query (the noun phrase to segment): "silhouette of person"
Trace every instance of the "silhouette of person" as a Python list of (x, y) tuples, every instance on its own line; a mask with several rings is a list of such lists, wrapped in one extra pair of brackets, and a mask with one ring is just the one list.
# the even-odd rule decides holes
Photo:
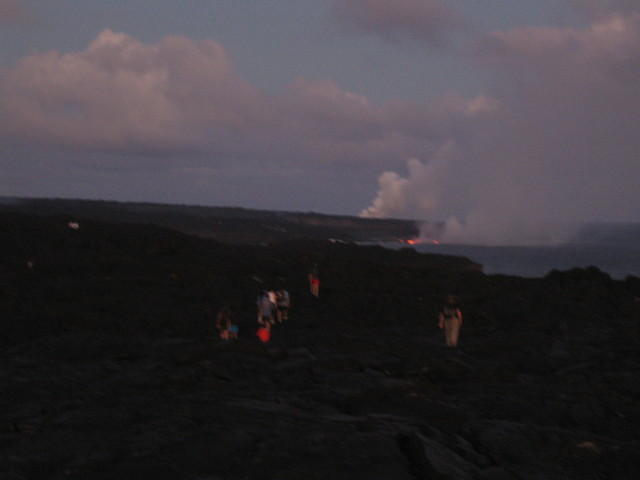
[(275, 304), (271, 302), (268, 292), (263, 290), (258, 297), (257, 301), (258, 319), (258, 323), (262, 325), (273, 324), (274, 322), (273, 316), (274, 312)]
[(445, 340), (447, 346), (453, 348), (457, 347), (460, 329), (463, 322), (462, 313), (457, 304), (456, 297), (452, 295), (448, 295), (444, 305), (439, 315), (438, 322), (439, 328), (444, 330)]
[(223, 340), (236, 339), (237, 337), (238, 329), (236, 325), (233, 324), (232, 319), (231, 310), (229, 306), (225, 305), (218, 312), (216, 318), (215, 326), (219, 333), (220, 338), (225, 339)]
[(310, 286), (310, 292), (314, 297), (319, 298), (320, 285), (320, 281), (317, 264), (314, 264), (311, 270), (308, 275), (309, 282)]
[(288, 320), (288, 313), (290, 306), (290, 297), (288, 291), (282, 288), (276, 292), (276, 315), (278, 323)]

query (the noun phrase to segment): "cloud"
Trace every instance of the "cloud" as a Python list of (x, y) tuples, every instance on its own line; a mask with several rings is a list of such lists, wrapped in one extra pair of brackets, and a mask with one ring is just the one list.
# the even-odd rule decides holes
[(388, 40), (400, 40), (411, 39), (423, 41), (433, 45), (441, 43), (447, 33), (462, 26), (464, 22), (460, 14), (439, 0), (335, 0), (334, 5), (334, 12), (337, 17), (346, 23), (364, 31), (377, 34)]
[(131, 191), (136, 199), (170, 201), (176, 192), (189, 201), (205, 202), (254, 197), (275, 209), (277, 199), (282, 199), (279, 208), (303, 205), (314, 208), (356, 211), (367, 200), (369, 183), (375, 172), (403, 167), (406, 158), (436, 154), (451, 137), (462, 138), (471, 133), (479, 123), (501, 111), (500, 102), (483, 95), (469, 99), (452, 94), (427, 102), (400, 101), (376, 103), (357, 93), (346, 90), (330, 79), (297, 78), (277, 96), (264, 93), (239, 77), (224, 47), (213, 40), (195, 41), (180, 36), (167, 37), (155, 43), (144, 43), (129, 35), (105, 29), (82, 51), (33, 53), (0, 74), (0, 136), (8, 152), (18, 152), (14, 160), (11, 153), (0, 158), (4, 189), (15, 194), (35, 191), (52, 195), (70, 194), (105, 198)]
[(0, 22), (9, 22), (14, 21), (20, 18), (23, 14), (23, 6), (21, 0), (0, 0)]
[[(170, 170), (171, 161), (189, 168), (182, 178), (221, 178), (223, 167), (233, 168), (235, 181), (251, 173), (257, 191), (267, 178), (295, 178), (295, 184), (309, 187), (320, 178), (341, 184), (340, 189), (329, 186), (347, 202), (351, 188), (364, 190), (372, 171), (381, 173), (378, 193), (362, 214), (370, 217), (398, 216), (447, 221), (447, 239), (460, 242), (507, 243), (554, 242), (567, 232), (555, 226), (576, 220), (629, 220), (637, 217), (640, 138), (637, 134), (637, 113), (640, 109), (640, 13), (597, 15), (585, 28), (519, 28), (490, 33), (478, 44), (477, 63), (495, 74), (493, 89), (471, 98), (451, 94), (426, 102), (390, 102), (378, 104), (327, 79), (295, 79), (281, 95), (268, 95), (240, 78), (223, 46), (212, 40), (195, 41), (182, 37), (167, 37), (155, 43), (143, 43), (128, 35), (105, 30), (83, 51), (34, 53), (0, 74), (0, 135), (4, 145), (17, 142), (81, 151), (75, 161), (87, 171), (105, 170), (105, 159), (117, 157), (119, 162), (105, 177), (115, 178), (126, 162), (137, 164), (139, 176), (160, 164)], [(48, 167), (53, 171), (65, 155), (53, 155)], [(146, 153), (144, 163), (131, 152)], [(299, 187), (298, 198), (309, 189)], [(176, 175), (167, 175), (167, 187)], [(32, 181), (25, 172), (24, 185)]]
[(105, 30), (82, 51), (66, 53), (52, 52), (34, 54), (23, 59), (0, 78), (0, 99), (6, 107), (0, 114), (0, 134), (6, 139), (81, 150), (155, 154), (182, 152), (203, 152), (219, 159), (259, 159), (281, 163), (314, 162), (380, 166), (438, 148), (452, 129), (466, 129), (478, 116), (497, 108), (492, 100), (482, 97), (470, 101), (458, 96), (450, 95), (429, 103), (394, 102), (378, 105), (361, 95), (344, 90), (331, 80), (295, 79), (281, 95), (269, 96), (239, 78), (223, 46), (211, 40), (196, 42), (183, 37), (167, 37), (154, 44), (145, 44), (126, 34)]
[[(451, 138), (447, 155), (421, 155), (422, 163), (408, 166), (408, 175), (385, 173), (381, 177), (381, 190), (364, 214), (380, 216), (402, 214), (396, 206), (402, 205), (405, 211), (418, 210), (425, 219), (446, 221), (448, 225), (445, 241), (504, 244), (554, 243), (566, 238), (575, 222), (594, 220), (637, 221), (638, 190), (640, 138), (637, 134), (637, 113), (640, 109), (637, 87), (640, 82), (640, 14), (610, 14), (598, 18), (585, 28), (526, 27), (490, 33), (482, 43), (478, 54), (486, 67), (494, 69), (496, 77), (492, 95), (500, 108), (464, 130), (450, 128)], [(386, 198), (394, 199), (387, 207)]]
[(299, 139), (306, 155), (316, 156), (324, 162), (348, 163), (352, 165), (363, 164), (369, 166), (398, 165), (403, 164), (405, 158), (426, 152), (435, 152), (452, 134), (467, 131), (484, 117), (499, 110), (499, 104), (492, 99), (481, 96), (469, 99), (456, 95), (447, 95), (427, 103), (409, 102), (390, 102), (378, 105), (371, 102), (365, 97), (341, 89), (332, 81), (318, 81), (299, 79), (290, 86), (286, 96), (279, 101), (285, 128), (282, 133), (289, 143), (294, 139)]
[(168, 37), (154, 45), (146, 45), (125, 34), (105, 30), (82, 52), (62, 54), (54, 51), (25, 57), (15, 68), (5, 73), (0, 84), (0, 96), (6, 108), (0, 116), (0, 126), (5, 134), (31, 141), (47, 142), (79, 147), (113, 149), (127, 149), (200, 148), (224, 136), (240, 132), (259, 119), (257, 92), (235, 74), (223, 48), (213, 41), (194, 42), (183, 37)]

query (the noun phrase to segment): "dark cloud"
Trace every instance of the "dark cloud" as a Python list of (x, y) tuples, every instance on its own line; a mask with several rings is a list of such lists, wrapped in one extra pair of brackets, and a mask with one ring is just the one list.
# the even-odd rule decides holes
[(447, 33), (462, 26), (464, 22), (460, 14), (439, 0), (335, 0), (334, 5), (335, 15), (344, 22), (364, 31), (380, 35), (388, 40), (400, 40), (411, 39), (436, 44), (442, 42)]

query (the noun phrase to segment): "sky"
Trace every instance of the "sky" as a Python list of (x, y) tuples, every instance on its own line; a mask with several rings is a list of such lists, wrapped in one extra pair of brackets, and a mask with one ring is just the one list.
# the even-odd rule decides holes
[(331, 0), (71, 0), (0, 0), (0, 196), (97, 199), (240, 207), (446, 222), (446, 241), (485, 244), (545, 244), (561, 241), (579, 222), (640, 222), (640, 3), (635, 0)]

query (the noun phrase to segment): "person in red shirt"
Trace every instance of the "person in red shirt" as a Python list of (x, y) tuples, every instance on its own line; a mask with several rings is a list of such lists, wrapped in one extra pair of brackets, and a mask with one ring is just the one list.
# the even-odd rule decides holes
[(320, 282), (317, 265), (315, 263), (313, 267), (308, 275), (310, 286), (310, 292), (314, 297), (319, 298)]

